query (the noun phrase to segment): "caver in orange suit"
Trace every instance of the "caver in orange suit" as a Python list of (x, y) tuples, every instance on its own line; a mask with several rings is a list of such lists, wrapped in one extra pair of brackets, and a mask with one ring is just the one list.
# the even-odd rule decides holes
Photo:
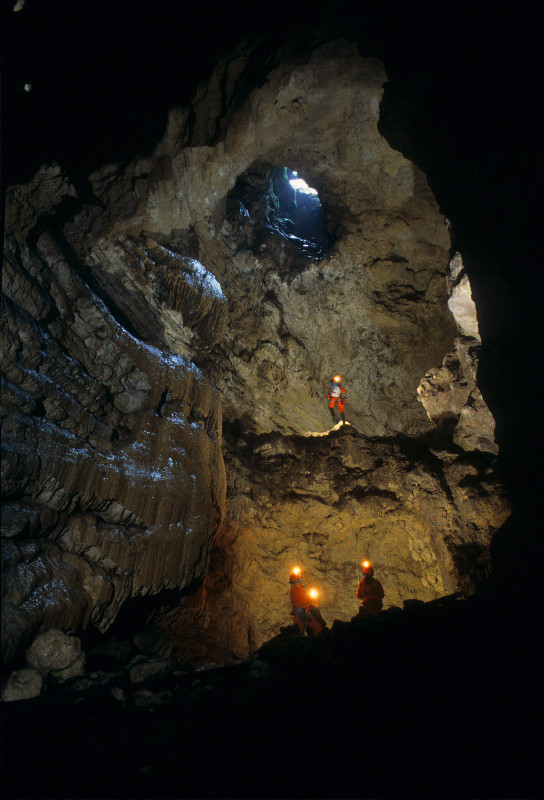
[(304, 634), (305, 628), (310, 618), (307, 594), (302, 584), (302, 577), (298, 574), (293, 573), (290, 577), (290, 598), (292, 605), (292, 611), (290, 612), (294, 617), (294, 621), (302, 634)]
[(329, 409), (334, 423), (336, 424), (335, 405), (337, 402), (341, 420), (345, 423), (344, 409), (347, 395), (347, 391), (341, 384), (341, 376), (334, 376), (329, 387), (327, 398), (329, 402)]
[(383, 603), (384, 591), (380, 582), (373, 577), (374, 571), (371, 565), (363, 567), (363, 578), (359, 583), (357, 590), (356, 595), (361, 601), (361, 605), (359, 611), (363, 616), (377, 616), (383, 608)]

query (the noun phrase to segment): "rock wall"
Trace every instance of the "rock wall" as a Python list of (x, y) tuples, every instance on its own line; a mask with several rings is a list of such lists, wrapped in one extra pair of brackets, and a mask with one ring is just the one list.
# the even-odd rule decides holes
[[(240, 89), (250, 62), (250, 47), (221, 62), (209, 83), (198, 90), (191, 108), (172, 110), (165, 136), (152, 154), (123, 165), (108, 164), (91, 174), (85, 191), (79, 193), (56, 165), (44, 166), (29, 185), (11, 187), (7, 196), (3, 320), (3, 479), (5, 532), (5, 645), (7, 658), (35, 631), (53, 627), (73, 630), (90, 622), (106, 630), (126, 598), (171, 587), (193, 590), (206, 571), (208, 552), (225, 510), (225, 470), (220, 449), (223, 414), (229, 488), (226, 522), (217, 532), (205, 588), (186, 600), (170, 626), (182, 650), (201, 656), (248, 651), (274, 632), (284, 617), (284, 577), (295, 554), (322, 585), (329, 616), (350, 614), (358, 558), (370, 554), (384, 574), (389, 603), (447, 593), (459, 582), (473, 587), (479, 558), (485, 561), (490, 536), (507, 514), (507, 504), (492, 474), (492, 455), (478, 461), (493, 435), (465, 437), (407, 456), (408, 438), (430, 435), (445, 411), (426, 413), (416, 387), (460, 342), (448, 301), (449, 230), (421, 170), (389, 146), (377, 129), (386, 70), (378, 59), (362, 59), (355, 46), (340, 39), (274, 68), (242, 101)], [(287, 165), (318, 190), (334, 247), (321, 261), (296, 254), (288, 240), (263, 231), (256, 214), (258, 195), (247, 208), (236, 186)], [(330, 376), (338, 371), (349, 389), (348, 414), (354, 434), (327, 437), (329, 419), (325, 396)], [(456, 394), (456, 420), (470, 407), (473, 430), (490, 423), (487, 409), (474, 403), (476, 353), (464, 345), (468, 392)], [(439, 377), (449, 394), (458, 374)], [(464, 461), (464, 446), (475, 455)], [(201, 653), (193, 641), (203, 636)]]
[(323, 434), (284, 437), (277, 434), (231, 440), (226, 455), (228, 483), (226, 520), (214, 543), (210, 572), (198, 594), (163, 622), (182, 659), (214, 659), (246, 656), (291, 623), (288, 578), (294, 564), (303, 567), (306, 588), (318, 588), (322, 613), (328, 622), (351, 619), (357, 612), (356, 588), (361, 577), (361, 559), (370, 557), (385, 591), (384, 607), (401, 606), (406, 599), (431, 600), (456, 591), (471, 595), (489, 572), (489, 543), (494, 532), (509, 515), (509, 502), (493, 470), (493, 457), (484, 453), (465, 453), (453, 445), (438, 448), (413, 437), (367, 438), (348, 426)]
[[(225, 478), (221, 447), (221, 406), (216, 392), (194, 364), (155, 339), (156, 347), (130, 333), (78, 273), (79, 262), (65, 242), (44, 229), (48, 213), (58, 213), (64, 198), (73, 192), (56, 169), (45, 169), (29, 187), (17, 187), (9, 197), (11, 212), (7, 227), (2, 309), (2, 412), (3, 654), (12, 658), (19, 645), (41, 627), (74, 630), (91, 622), (106, 630), (127, 598), (174, 587), (185, 588), (204, 575), (211, 538), (224, 512)], [(171, 289), (162, 304), (178, 328), (195, 323), (189, 333), (208, 346), (224, 327), (226, 305), (223, 295), (205, 296), (207, 272), (198, 264), (198, 281), (191, 275), (188, 287), (177, 263), (162, 266)], [(23, 209), (22, 220), (15, 212), (18, 202)]]

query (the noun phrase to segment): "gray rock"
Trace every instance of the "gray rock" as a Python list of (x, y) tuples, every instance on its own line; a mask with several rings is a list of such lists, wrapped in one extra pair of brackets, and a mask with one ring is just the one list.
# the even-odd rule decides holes
[(140, 663), (131, 668), (130, 673), (129, 672), (132, 683), (141, 683), (150, 678), (160, 677), (171, 671), (172, 667), (172, 663), (168, 661), (161, 661), (157, 662), (146, 662)]
[(43, 678), (41, 672), (33, 668), (14, 671), (10, 676), (2, 695), (2, 701), (9, 702), (19, 700), (28, 699), (39, 696), (43, 686)]
[(85, 656), (81, 649), (81, 643), (78, 638), (69, 636), (57, 629), (52, 629), (37, 636), (26, 654), (27, 661), (33, 667), (43, 673), (50, 673), (57, 679), (61, 681), (85, 675)]
[(124, 704), (126, 703), (126, 698), (123, 690), (119, 687), (113, 687), (110, 691), (114, 698), (118, 701)]
[(171, 699), (172, 693), (168, 691), (160, 692), (154, 692), (143, 689), (135, 692), (134, 697), (135, 705), (138, 707), (155, 705), (167, 702)]

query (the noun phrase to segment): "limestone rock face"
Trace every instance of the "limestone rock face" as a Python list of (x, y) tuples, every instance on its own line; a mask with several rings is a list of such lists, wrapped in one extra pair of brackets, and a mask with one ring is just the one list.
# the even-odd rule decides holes
[(465, 272), (460, 254), (456, 253), (450, 262), (447, 276), (450, 295), (448, 306), (452, 312), (460, 334), (455, 340), (453, 350), (444, 357), (441, 367), (429, 370), (418, 387), (418, 398), (425, 408), (430, 419), (438, 425), (453, 430), (453, 440), (465, 450), (478, 450), (498, 454), (498, 448), (494, 440), (495, 422), (484, 401), (476, 382), (481, 340), (479, 333), (475, 304), (472, 299), (469, 279)]
[(2, 702), (8, 702), (29, 699), (40, 695), (43, 687), (43, 677), (41, 672), (36, 669), (33, 668), (14, 671), (7, 680), (6, 685), (2, 693)]
[(263, 436), (251, 441), (238, 440), (226, 455), (228, 480), (227, 517), (212, 550), (211, 571), (197, 600), (183, 607), (168, 624), (182, 657), (217, 658), (229, 653), (242, 658), (291, 623), (288, 578), (294, 564), (303, 567), (306, 588), (315, 587), (320, 591), (320, 607), (326, 621), (348, 620), (357, 613), (356, 587), (362, 577), (360, 562), (370, 557), (385, 591), (384, 607), (399, 606), (411, 598), (428, 601), (459, 590), (469, 595), (485, 576), (489, 566), (488, 546), (493, 533), (509, 515), (509, 504), (493, 472), (493, 456), (462, 454), (455, 447), (436, 452), (411, 437), (367, 438), (346, 426), (323, 436)]
[[(421, 377), (451, 349), (456, 329), (447, 305), (446, 274), (450, 235), (422, 172), (389, 146), (377, 130), (379, 107), (386, 75), (380, 61), (360, 58), (354, 46), (339, 42), (319, 48), (306, 63), (285, 64), (275, 69), (232, 118), (223, 139), (213, 147), (184, 148), (177, 156), (171, 144), (182, 141), (186, 118), (172, 113), (168, 132), (159, 150), (164, 178), (149, 194), (135, 219), (156, 238), (174, 234), (187, 243), (190, 231), (197, 237), (198, 251), (193, 254), (213, 269), (229, 300), (229, 325), (226, 336), (201, 365), (222, 394), (225, 420), (240, 419), (258, 433), (276, 429), (285, 433), (324, 429), (329, 417), (324, 400), (331, 375), (340, 373), (350, 391), (349, 418), (366, 434), (417, 433), (430, 427), (415, 394)], [(245, 207), (247, 192), (236, 192), (236, 182), (254, 183), (273, 168), (293, 168), (317, 191), (336, 246), (318, 263), (308, 258), (303, 265), (286, 239), (262, 236), (256, 198)], [(197, 130), (206, 107), (195, 110)]]
[[(355, 46), (339, 40), (269, 71), (266, 80), (245, 93), (238, 90), (252, 55), (248, 47), (220, 63), (209, 84), (199, 89), (190, 108), (172, 110), (164, 137), (151, 154), (124, 165), (107, 164), (90, 174), (84, 198), (56, 165), (44, 166), (28, 185), (11, 187), (7, 195), (2, 317), (3, 639), (4, 657), (11, 658), (36, 632), (54, 628), (73, 631), (90, 623), (106, 631), (126, 599), (173, 588), (188, 590), (172, 630), (197, 657), (216, 652), (246, 652), (273, 632), (285, 617), (284, 582), (292, 557), (304, 558), (310, 576), (322, 581), (329, 617), (351, 615), (358, 561), (366, 549), (383, 573), (389, 603), (447, 593), (459, 581), (472, 585), (471, 560), (484, 559), (490, 535), (507, 511), (489, 461), (463, 462), (463, 450), (493, 452), (491, 422), (476, 385), (477, 343), (462, 271), (448, 270), (450, 235), (423, 172), (387, 144), (377, 127), (386, 72), (378, 59), (362, 59)], [(269, 214), (278, 206), (273, 179), (285, 168), (296, 172), (317, 191), (322, 207), (320, 254)], [(339, 372), (349, 392), (347, 415), (355, 430), (342, 445), (326, 435), (330, 423), (325, 396), (331, 375)], [(425, 436), (452, 418), (457, 426), (444, 455), (407, 455), (405, 438)], [(221, 446), (223, 416), (230, 491), (224, 527), (226, 477)], [(210, 575), (202, 591), (194, 592), (209, 562)]]

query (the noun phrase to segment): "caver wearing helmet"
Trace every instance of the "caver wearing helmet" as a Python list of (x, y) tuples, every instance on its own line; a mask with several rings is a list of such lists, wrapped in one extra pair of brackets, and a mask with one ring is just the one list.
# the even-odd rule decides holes
[(327, 624), (320, 611), (318, 605), (318, 599), (319, 593), (315, 588), (311, 588), (308, 594), (309, 612), (309, 619), (307, 625), (307, 630), (309, 635), (317, 635), (323, 631)]
[(334, 423), (335, 425), (337, 422), (335, 408), (336, 402), (338, 405), (338, 409), (342, 422), (345, 424), (344, 408), (347, 397), (347, 391), (341, 384), (341, 375), (336, 375), (331, 379), (331, 383), (328, 390), (327, 398), (329, 402), (329, 410)]
[(359, 583), (356, 594), (357, 598), (361, 601), (359, 612), (363, 616), (377, 616), (383, 608), (383, 603), (384, 591), (380, 582), (373, 577), (374, 570), (370, 561), (366, 560), (362, 563), (363, 578)]
[(303, 586), (301, 571), (299, 567), (294, 567), (289, 578), (290, 588), (290, 598), (292, 606), (291, 614), (294, 618), (294, 623), (298, 628), (301, 634), (304, 635), (306, 626), (310, 618), (309, 611), (309, 606), (306, 591)]
[(302, 580), (301, 569), (298, 567), (294, 567), (291, 572), (289, 581), (291, 585), (297, 584), (301, 584)]

